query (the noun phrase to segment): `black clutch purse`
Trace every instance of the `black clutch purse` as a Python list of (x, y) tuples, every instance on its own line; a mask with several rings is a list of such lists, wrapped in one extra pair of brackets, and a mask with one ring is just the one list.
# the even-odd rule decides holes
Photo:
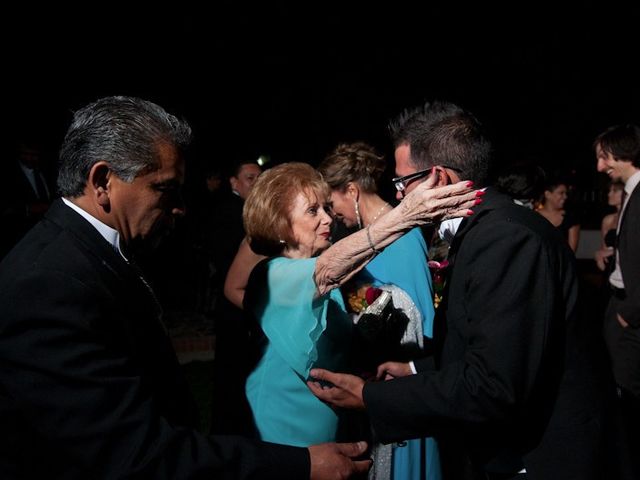
[(394, 307), (391, 292), (383, 290), (382, 294), (370, 305), (365, 309), (355, 321), (354, 330), (354, 337), (356, 357), (356, 364), (365, 371), (374, 372), (378, 365), (387, 361), (405, 361), (406, 351), (403, 355), (401, 341), (410, 319), (401, 309)]

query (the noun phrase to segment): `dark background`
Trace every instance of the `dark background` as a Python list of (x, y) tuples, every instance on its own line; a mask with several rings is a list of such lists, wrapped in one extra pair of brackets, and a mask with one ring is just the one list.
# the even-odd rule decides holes
[(274, 163), (296, 160), (315, 163), (339, 141), (367, 140), (391, 156), (391, 146), (386, 133), (387, 122), (404, 108), (432, 99), (448, 99), (473, 111), (488, 126), (503, 164), (534, 158), (547, 169), (569, 173), (587, 201), (604, 189), (606, 179), (596, 174), (591, 144), (595, 135), (614, 123), (638, 122), (638, 7), (608, 5), (571, 7), (528, 2), (506, 7), (454, 4), (445, 6), (431, 2), (262, 2), (256, 4), (224, 1), (196, 7), (183, 2), (149, 4), (147, 8), (115, 3), (86, 3), (83, 8), (21, 6), (5, 11), (2, 28), (4, 93), (7, 145), (24, 131), (37, 132), (54, 157), (73, 110), (103, 95), (124, 94), (147, 98), (188, 119), (195, 131), (194, 175), (211, 162), (222, 166), (238, 155), (269, 154)]

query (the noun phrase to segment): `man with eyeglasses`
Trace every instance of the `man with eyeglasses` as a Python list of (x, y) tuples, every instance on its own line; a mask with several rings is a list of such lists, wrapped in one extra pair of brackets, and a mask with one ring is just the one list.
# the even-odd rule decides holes
[[(592, 345), (586, 345), (588, 325), (578, 322), (576, 311), (577, 287), (573, 255), (555, 229), (539, 215), (514, 203), (509, 197), (488, 187), (469, 219), (441, 223), (439, 232), (450, 240), (449, 267), (444, 295), (436, 315), (436, 346), (434, 356), (407, 363), (388, 362), (378, 367), (378, 377), (389, 381), (366, 383), (357, 377), (314, 368), (310, 376), (330, 384), (309, 383), (309, 388), (321, 399), (339, 407), (366, 409), (377, 438), (385, 443), (432, 435), (439, 439), (445, 478), (501, 479), (602, 478), (600, 385), (595, 373)], [(395, 182), (399, 199), (427, 179), (438, 187), (462, 180), (471, 180), (479, 188), (487, 186), (492, 147), (475, 117), (452, 103), (434, 102), (402, 113), (390, 126), (395, 146), (396, 174)]]

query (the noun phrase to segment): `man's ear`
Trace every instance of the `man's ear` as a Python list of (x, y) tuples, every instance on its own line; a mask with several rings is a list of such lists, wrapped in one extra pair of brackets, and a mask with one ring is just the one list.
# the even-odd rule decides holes
[(110, 180), (113, 174), (107, 162), (101, 161), (93, 165), (89, 173), (88, 184), (88, 188), (91, 196), (95, 199), (96, 203), (106, 209), (108, 209), (110, 202), (109, 196)]
[(437, 177), (436, 187), (440, 187), (448, 185), (457, 182), (457, 180), (452, 179), (449, 173), (444, 167), (440, 166), (435, 166), (435, 173)]
[(238, 181), (237, 177), (233, 176), (229, 178), (229, 180), (230, 186), (232, 191), (237, 191), (237, 187)]

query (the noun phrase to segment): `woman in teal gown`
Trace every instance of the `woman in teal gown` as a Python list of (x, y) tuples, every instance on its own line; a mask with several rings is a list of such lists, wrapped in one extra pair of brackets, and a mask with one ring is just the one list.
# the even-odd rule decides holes
[(378, 253), (413, 227), (432, 220), (467, 215), (475, 197), (465, 182), (435, 190), (427, 181), (406, 197), (402, 209), (393, 209), (372, 226), (331, 245), (329, 233), (332, 219), (328, 211), (329, 189), (319, 173), (307, 164), (289, 163), (277, 166), (260, 176), (245, 203), (243, 215), (248, 242), (254, 253), (268, 257), (253, 268), (244, 297), (244, 307), (253, 313), (265, 336), (261, 359), (247, 381), (246, 391), (260, 438), (267, 441), (303, 446), (339, 439), (340, 420), (335, 412), (316, 398), (305, 386), (312, 367), (329, 365), (336, 371), (346, 371), (352, 326), (338, 288), (346, 282)]
[[(370, 146), (361, 142), (340, 145), (320, 164), (319, 169), (333, 191), (331, 196), (334, 214), (348, 227), (366, 228), (382, 218), (391, 208), (377, 193), (377, 184), (385, 168), (385, 160)], [(432, 281), (428, 266), (427, 247), (420, 229), (415, 228), (393, 243), (366, 265), (356, 278), (356, 283), (377, 286), (391, 285), (397, 287), (407, 295), (418, 313), (416, 315), (421, 323), (418, 327), (417, 334), (432, 338), (434, 314)], [(440, 480), (442, 476), (437, 444), (433, 438), (408, 440), (401, 445), (393, 445), (391, 453), (391, 466), (384, 458), (374, 461), (375, 479)], [(381, 447), (373, 450), (375, 455), (386, 456)], [(419, 346), (423, 346), (420, 337)]]
[[(315, 397), (308, 389), (304, 380), (309, 376), (309, 370), (316, 365), (331, 365), (338, 371), (345, 371), (348, 364), (352, 327), (352, 323), (345, 310), (340, 291), (336, 289), (321, 297), (316, 297), (314, 274), (317, 258), (295, 259), (281, 257), (263, 261), (254, 268), (245, 297), (245, 306), (252, 310), (269, 342), (257, 367), (247, 378), (246, 392), (261, 439), (266, 441), (297, 446), (304, 446), (337, 440), (338, 416), (333, 409)], [(253, 298), (256, 291), (262, 296)], [(267, 289), (259, 288), (266, 283)]]

